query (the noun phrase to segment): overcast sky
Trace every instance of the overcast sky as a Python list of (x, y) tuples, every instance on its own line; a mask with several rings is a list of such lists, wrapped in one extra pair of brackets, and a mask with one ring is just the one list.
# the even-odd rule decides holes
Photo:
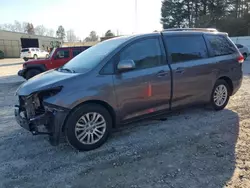
[[(14, 23), (14, 20), (31, 22), (35, 25), (43, 25), (48, 28), (57, 29), (58, 25), (62, 25), (66, 30), (73, 29), (79, 38), (85, 38), (91, 30), (97, 31), (98, 35), (102, 36), (109, 28), (116, 33), (117, 31), (121, 34), (132, 34), (135, 30), (135, 0), (0, 0), (0, 24), (9, 23)], [(162, 28), (160, 22), (161, 0), (137, 0), (138, 8), (138, 17), (137, 32), (151, 32), (155, 30), (159, 30)]]

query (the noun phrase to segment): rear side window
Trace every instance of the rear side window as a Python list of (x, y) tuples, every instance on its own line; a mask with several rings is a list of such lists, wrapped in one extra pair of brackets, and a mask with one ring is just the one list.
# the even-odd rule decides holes
[(196, 35), (198, 36), (177, 36), (169, 37), (165, 36), (164, 39), (166, 42), (168, 47), (169, 55), (170, 53), (172, 59), (172, 63), (175, 63), (189, 61), (194, 60), (203, 59), (208, 57), (207, 49), (204, 38), (200, 35), (201, 36)]
[(73, 49), (73, 57), (74, 57), (81, 53), (83, 51), (80, 49)]
[(67, 49), (61, 49), (63, 50), (58, 50), (56, 54), (56, 59), (70, 58), (69, 57), (69, 50)]
[(30, 50), (26, 48), (27, 49), (22, 49), (21, 52), (28, 52)]
[(142, 69), (155, 67), (163, 64), (163, 57), (159, 40), (157, 39), (159, 38), (148, 38), (150, 39), (146, 39), (138, 41), (125, 48), (120, 54), (120, 61), (123, 60), (132, 60), (135, 62), (136, 68), (137, 69)]
[(209, 45), (212, 50), (212, 55), (215, 56), (220, 56), (232, 54), (236, 52), (236, 50), (234, 46), (225, 36), (219, 35), (207, 35), (206, 37)]
[(35, 49), (31, 49), (31, 51), (35, 51)]

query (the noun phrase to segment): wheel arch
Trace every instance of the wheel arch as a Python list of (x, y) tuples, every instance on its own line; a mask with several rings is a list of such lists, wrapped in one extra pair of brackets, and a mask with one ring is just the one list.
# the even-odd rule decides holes
[(62, 127), (62, 131), (64, 132), (66, 124), (67, 121), (71, 113), (77, 108), (78, 108), (83, 105), (90, 104), (97, 104), (103, 107), (110, 113), (112, 120), (112, 128), (115, 128), (116, 126), (116, 114), (112, 106), (107, 103), (107, 102), (100, 100), (87, 100), (89, 101), (85, 101), (77, 105), (72, 109), (71, 110), (66, 117)]
[(221, 76), (223, 77), (218, 78), (218, 80), (222, 80), (226, 81), (230, 89), (230, 97), (232, 95), (234, 87), (233, 88), (233, 83), (231, 79), (230, 78), (226, 76)]

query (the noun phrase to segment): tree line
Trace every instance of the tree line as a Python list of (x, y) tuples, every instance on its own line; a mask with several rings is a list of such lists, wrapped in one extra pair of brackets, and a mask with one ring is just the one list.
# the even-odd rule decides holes
[(161, 22), (164, 29), (169, 28), (198, 27), (210, 27), (219, 29), (221, 31), (228, 32), (230, 36), (244, 36), (250, 34), (250, 0), (162, 0), (161, 17)]
[[(34, 27), (32, 23), (24, 22), (14, 21), (14, 24), (4, 24), (0, 25), (0, 29), (14, 32), (18, 32), (27, 33), (33, 35), (39, 35), (44, 36), (55, 37), (55, 36), (63, 40), (67, 39), (66, 40), (66, 41), (71, 42), (81, 41), (80, 37), (76, 36), (76, 35), (73, 29), (68, 30), (66, 31), (62, 25), (58, 26), (58, 28), (56, 32), (52, 29), (46, 28), (45, 26), (41, 25)], [(95, 31), (91, 31), (89, 35), (89, 36), (82, 40), (82, 41), (89, 42), (94, 42), (99, 40), (99, 37)], [(110, 30), (108, 30), (105, 34), (105, 36), (114, 36), (114, 33)]]

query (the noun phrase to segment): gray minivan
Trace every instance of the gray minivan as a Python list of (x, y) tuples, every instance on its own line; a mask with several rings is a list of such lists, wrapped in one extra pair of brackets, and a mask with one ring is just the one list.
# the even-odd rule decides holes
[(35, 135), (42, 134), (48, 134), (51, 145), (58, 145), (61, 136), (65, 135), (69, 143), (78, 150), (92, 150), (102, 145), (107, 139), (112, 129), (122, 124), (168, 112), (176, 109), (195, 104), (209, 104), (216, 110), (224, 109), (230, 97), (240, 88), (242, 80), (242, 65), (244, 58), (237, 48), (225, 33), (207, 29), (172, 29), (159, 32), (114, 38), (100, 43), (86, 50), (61, 67), (38, 75), (22, 84), (17, 91), (19, 102), (15, 107), (15, 114), (17, 122), (24, 128), (30, 131)]

